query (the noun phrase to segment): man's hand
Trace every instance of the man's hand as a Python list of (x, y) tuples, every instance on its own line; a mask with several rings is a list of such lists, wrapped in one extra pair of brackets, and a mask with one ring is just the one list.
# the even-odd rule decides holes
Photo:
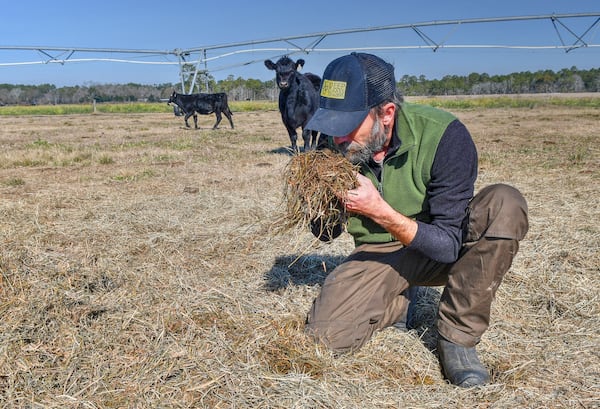
[(373, 218), (378, 211), (382, 206), (387, 205), (379, 193), (377, 189), (369, 179), (363, 175), (357, 173), (356, 175), (358, 183), (357, 187), (346, 192), (346, 194), (343, 200), (347, 210), (351, 212)]
[(409, 245), (415, 237), (418, 227), (417, 222), (405, 216), (398, 212), (389, 205), (380, 194), (378, 190), (373, 184), (370, 179), (361, 174), (357, 174), (358, 186), (346, 192), (345, 196), (340, 198), (348, 211), (368, 217), (381, 226), (391, 234), (404, 245)]

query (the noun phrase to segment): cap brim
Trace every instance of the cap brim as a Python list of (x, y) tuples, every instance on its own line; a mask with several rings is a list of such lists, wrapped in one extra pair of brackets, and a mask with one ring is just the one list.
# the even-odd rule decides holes
[(349, 112), (333, 110), (322, 108), (318, 108), (310, 119), (305, 128), (318, 131), (329, 136), (345, 136), (349, 134), (359, 126), (369, 113), (370, 109)]

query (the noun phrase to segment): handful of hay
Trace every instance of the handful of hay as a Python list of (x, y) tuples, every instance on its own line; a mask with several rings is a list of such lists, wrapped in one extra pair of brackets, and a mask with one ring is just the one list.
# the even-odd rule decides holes
[(345, 208), (340, 201), (348, 190), (357, 186), (357, 179), (355, 174), (358, 170), (357, 166), (353, 165), (339, 153), (329, 150), (314, 150), (294, 155), (284, 170), (285, 185), (284, 196), (286, 203), (286, 214), (283, 229), (290, 229), (296, 226), (305, 229), (306, 227), (318, 229), (319, 236), (323, 234), (331, 237), (334, 229), (344, 225), (347, 218)]

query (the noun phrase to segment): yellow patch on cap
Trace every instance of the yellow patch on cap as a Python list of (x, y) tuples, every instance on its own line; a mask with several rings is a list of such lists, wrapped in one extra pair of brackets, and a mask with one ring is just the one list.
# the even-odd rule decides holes
[(345, 97), (346, 87), (347, 83), (342, 81), (337, 81), (325, 79), (322, 85), (321, 92), (321, 96), (328, 98), (337, 99), (344, 99)]

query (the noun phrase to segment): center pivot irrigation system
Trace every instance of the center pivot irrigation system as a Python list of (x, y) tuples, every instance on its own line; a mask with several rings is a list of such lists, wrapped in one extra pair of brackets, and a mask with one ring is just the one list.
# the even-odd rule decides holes
[[(429, 49), (434, 52), (443, 49), (472, 48), (537, 49), (561, 49), (568, 53), (579, 48), (600, 47), (600, 44), (591, 43), (600, 25), (600, 12), (561, 14), (447, 20), (338, 30), (258, 40), (254, 40), (184, 49), (160, 50), (64, 47), (18, 46), (0, 46), (0, 50), (38, 51), (45, 58), (40, 61), (16, 62), (0, 62), (0, 66), (12, 66), (56, 63), (60, 64), (97, 61), (160, 65), (179, 65), (182, 90), (185, 93), (185, 79), (191, 77), (188, 93), (192, 93), (198, 74), (206, 73), (248, 65), (264, 61), (264, 59), (257, 59), (221, 67), (213, 68), (209, 71), (208, 63), (236, 55), (261, 52), (280, 53), (277, 55), (290, 55), (299, 53), (359, 51), (415, 49)], [(499, 44), (491, 45), (468, 45), (448, 44), (448, 39), (461, 25), (499, 23), (519, 21), (530, 22), (535, 20), (547, 20), (552, 24), (560, 44), (548, 45)], [(423, 43), (419, 45), (403, 45), (339, 48), (322, 48), (317, 46), (327, 37), (385, 30), (413, 30)], [(434, 26), (449, 26), (453, 29), (440, 41), (433, 40), (423, 29)], [(566, 24), (565, 20), (587, 18), (592, 23), (582, 33), (578, 34)], [(76, 53), (85, 53), (99, 55), (93, 58), (73, 58)], [(127, 54), (129, 58), (115, 58), (99, 57), (108, 54)], [(285, 43), (285, 47), (271, 47), (255, 48), (259, 45), (270, 44), (275, 45)], [(299, 40), (310, 41), (306, 46), (295, 44)], [(209, 58), (208, 52), (222, 52)]]

